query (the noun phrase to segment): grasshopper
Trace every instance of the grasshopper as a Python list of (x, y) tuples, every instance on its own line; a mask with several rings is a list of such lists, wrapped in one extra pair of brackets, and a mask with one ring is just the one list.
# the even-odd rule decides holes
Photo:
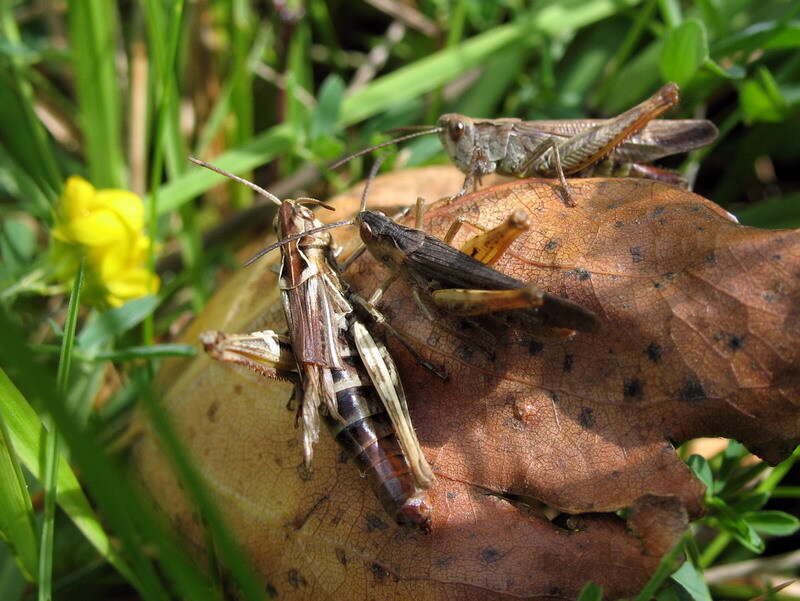
[[(440, 312), (470, 318), (497, 313), (512, 322), (537, 328), (544, 328), (561, 337), (571, 337), (576, 331), (593, 332), (599, 328), (599, 320), (593, 312), (567, 299), (547, 293), (533, 285), (503, 274), (491, 266), (520, 234), (527, 229), (527, 216), (520, 210), (502, 224), (470, 240), (459, 250), (449, 245), (462, 222), (455, 222), (443, 241), (420, 230), (424, 202), (417, 200), (416, 229), (400, 225), (380, 212), (366, 209), (367, 189), (381, 162), (376, 162), (365, 186), (360, 209), (354, 219), (323, 226), (317, 232), (345, 225), (357, 225), (364, 246), (349, 258), (346, 265), (352, 263), (365, 248), (392, 273), (363, 306), (378, 323), (386, 323), (375, 307), (382, 295), (399, 277), (410, 285), (415, 300), (425, 315), (446, 329), (436, 315)], [(300, 237), (296, 235), (279, 241), (256, 254), (248, 263), (277, 247)], [(464, 338), (457, 330), (448, 329), (453, 335)]]
[(351, 454), (370, 481), (373, 489), (386, 510), (398, 523), (412, 525), (427, 533), (430, 529), (430, 508), (425, 490), (431, 485), (434, 477), (421, 449), (411, 422), (403, 389), (393, 360), (383, 345), (373, 338), (369, 330), (353, 309), (352, 300), (355, 296), (340, 277), (330, 233), (320, 231), (321, 224), (309, 209), (296, 200), (280, 200), (257, 186), (201, 161), (191, 159), (196, 163), (214, 170), (248, 186), (277, 203), (276, 227), (279, 237), (291, 237), (295, 243), (283, 246), (279, 281), (289, 335), (281, 336), (269, 330), (243, 335), (228, 335), (218, 332), (206, 332), (200, 337), (207, 352), (214, 358), (243, 365), (265, 376), (295, 382), (297, 395), (303, 395), (297, 418), (302, 418), (304, 457), (309, 464), (319, 434), (320, 414), (340, 444)]
[(453, 198), (457, 198), (475, 189), (482, 176), (492, 173), (517, 177), (558, 177), (566, 204), (574, 206), (565, 176), (635, 176), (653, 179), (688, 188), (688, 183), (677, 174), (645, 164), (666, 156), (691, 150), (712, 143), (718, 133), (714, 124), (707, 120), (653, 120), (679, 102), (678, 84), (668, 83), (642, 103), (611, 119), (545, 120), (526, 121), (514, 118), (492, 119), (476, 119), (453, 113), (442, 115), (435, 126), (359, 151), (333, 164), (333, 169), (355, 157), (389, 144), (419, 136), (436, 133), (450, 159), (466, 176), (461, 188)]

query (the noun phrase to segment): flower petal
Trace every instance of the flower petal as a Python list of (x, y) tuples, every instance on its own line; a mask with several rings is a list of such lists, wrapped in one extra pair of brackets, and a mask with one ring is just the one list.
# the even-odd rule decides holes
[(71, 220), (65, 227), (71, 241), (93, 247), (106, 245), (114, 243), (127, 245), (130, 233), (115, 212), (110, 210), (99, 210), (80, 218)]
[(99, 190), (95, 196), (94, 206), (101, 208), (110, 210), (116, 213), (124, 224), (132, 233), (136, 234), (140, 233), (144, 225), (144, 208), (143, 203), (139, 196), (129, 191), (118, 189), (106, 189)]

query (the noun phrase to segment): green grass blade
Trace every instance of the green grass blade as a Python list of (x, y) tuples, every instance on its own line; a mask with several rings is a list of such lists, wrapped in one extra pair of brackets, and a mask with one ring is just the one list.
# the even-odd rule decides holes
[(227, 527), (216, 505), (203, 482), (202, 478), (175, 432), (164, 409), (156, 400), (150, 390), (144, 394), (144, 403), (155, 431), (190, 496), (195, 503), (206, 527), (210, 530), (210, 538), (219, 557), (238, 585), (247, 601), (259, 601), (268, 599), (263, 589), (256, 579), (249, 561)]
[(120, 86), (117, 77), (116, 67), (118, 24), (115, 3), (104, 0), (69, 0), (68, 5), (68, 19), (70, 43), (83, 136), (90, 181), (99, 188), (125, 187), (126, 177), (121, 138)]
[[(34, 111), (35, 101), (33, 91), (23, 66), (7, 58), (2, 58), (0, 63), (0, 109), (3, 115), (16, 115), (14, 119), (0, 119), (0, 137), (5, 147), (15, 160), (30, 176), (51, 203), (55, 202), (61, 189), (61, 176), (55, 160), (52, 146), (48, 136)], [(20, 44), (20, 34), (9, 2), (0, 2), (0, 34), (3, 40), (11, 44)]]
[[(52, 597), (52, 583), (53, 549), (55, 529), (55, 508), (57, 495), (58, 465), (59, 449), (58, 432), (51, 420), (47, 418), (46, 423), (48, 427), (45, 437), (44, 465), (42, 471), (44, 475), (42, 482), (44, 493), (43, 522), (39, 553), (38, 586), (38, 601), (50, 601)], [(75, 278), (70, 297), (59, 359), (57, 378), (58, 396), (66, 401), (78, 313), (80, 293), (83, 284), (84, 264), (82, 260)]]
[[(152, 563), (151, 556), (155, 555), (164, 574), (171, 578), (177, 597), (199, 601), (210, 601), (216, 598), (212, 592), (208, 580), (187, 557), (184, 549), (151, 513), (150, 509), (120, 470), (97, 446), (92, 439), (61, 403), (52, 377), (31, 361), (29, 353), (19, 351), (27, 348), (20, 328), (0, 310), (0, 328), (11, 345), (0, 345), (0, 360), (13, 369), (21, 385), (47, 408), (82, 473), (83, 479), (103, 513), (104, 520), (113, 531), (121, 551), (130, 564), (121, 563), (115, 549), (103, 535), (105, 556), (113, 560), (125, 577), (146, 601), (165, 601), (169, 598)], [(36, 415), (9, 381), (9, 386), (0, 386), (0, 391), (12, 390), (12, 404), (5, 399), (0, 407), (7, 419), (13, 436), (16, 426), (22, 428), (29, 439), (25, 449), (19, 444), (20, 456), (27, 465), (27, 459), (32, 459), (34, 469), (38, 471), (36, 456), (40, 429)], [(88, 521), (96, 523), (93, 512), (73, 476), (71, 486), (58, 486), (61, 506), (75, 509), (74, 501), (80, 501), (79, 511), (73, 516), (80, 529)], [(59, 467), (59, 478), (66, 471), (72, 475), (64, 461)], [(31, 453), (27, 458), (22, 451)]]
[[(268, 161), (278, 154), (289, 151), (294, 141), (294, 134), (288, 124), (282, 124), (271, 128), (242, 147), (230, 150), (215, 158), (214, 164), (231, 172), (238, 173), (251, 169)], [(157, 214), (161, 215), (175, 210), (195, 196), (226, 180), (223, 176), (197, 166), (180, 177), (169, 182), (158, 191)]]
[(33, 580), (37, 572), (38, 554), (33, 509), (25, 479), (19, 464), (7, 425), (0, 414), (0, 536), (7, 542), (22, 573), (29, 580)]
[[(556, 4), (550, 4), (528, 16), (478, 35), (456, 46), (438, 52), (381, 78), (344, 99), (341, 108), (339, 126), (347, 126), (377, 114), (392, 106), (431, 91), (491, 57), (498, 51), (514, 43), (528, 43), (528, 38), (538, 32), (554, 35), (560, 35), (614, 14), (622, 8), (636, 4), (638, 0), (591, 0), (587, 2), (571, 0)], [(257, 166), (290, 149), (297, 135), (287, 123), (269, 129), (242, 147), (228, 151), (213, 160), (215, 164), (237, 174)], [(159, 190), (158, 215), (174, 210), (195, 196), (204, 192), (225, 179), (220, 175), (198, 168), (168, 183)]]
[[(39, 460), (41, 453), (42, 426), (37, 414), (10, 380), (2, 369), (0, 369), (0, 413), (10, 435), (12, 445), (21, 461), (34, 477), (39, 478), (41, 474)], [(85, 496), (74, 473), (62, 456), (59, 460), (58, 473), (57, 500), (60, 506), (94, 547), (127, 578), (135, 582), (135, 578), (130, 569), (112, 545), (107, 535)]]

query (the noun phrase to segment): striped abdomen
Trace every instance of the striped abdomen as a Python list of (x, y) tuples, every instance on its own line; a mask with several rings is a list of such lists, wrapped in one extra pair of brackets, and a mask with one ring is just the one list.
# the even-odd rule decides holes
[(326, 421), (333, 435), (355, 460), (361, 472), (367, 477), (373, 490), (386, 511), (399, 524), (413, 525), (425, 532), (430, 531), (430, 509), (426, 492), (419, 489), (400, 445), (389, 417), (358, 357), (348, 346), (348, 354), (343, 353), (342, 359), (346, 366), (343, 370), (331, 370), (334, 381), (339, 413), (343, 421), (327, 416)]

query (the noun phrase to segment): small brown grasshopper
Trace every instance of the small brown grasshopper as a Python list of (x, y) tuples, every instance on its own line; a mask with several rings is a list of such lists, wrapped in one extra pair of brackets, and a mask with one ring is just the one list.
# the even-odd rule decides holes
[(226, 335), (219, 332), (207, 332), (202, 335), (203, 346), (214, 358), (243, 365), (265, 376), (293, 381), (302, 396), (298, 417), (302, 417), (305, 461), (309, 464), (319, 433), (320, 414), (338, 441), (355, 458), (387, 512), (399, 523), (414, 525), (426, 533), (430, 528), (430, 509), (425, 491), (433, 482), (433, 474), (420, 447), (411, 422), (403, 389), (391, 356), (354, 313), (351, 302), (354, 296), (340, 277), (330, 234), (320, 231), (321, 224), (309, 209), (292, 200), (281, 201), (257, 186), (201, 161), (191, 160), (247, 185), (278, 204), (276, 227), (279, 237), (290, 237), (295, 243), (282, 246), (280, 288), (289, 335), (283, 337), (269, 330), (245, 335)]
[(647, 100), (612, 119), (545, 120), (525, 121), (515, 118), (493, 119), (476, 119), (454, 113), (442, 115), (435, 126), (362, 150), (333, 164), (333, 169), (355, 157), (389, 144), (423, 135), (437, 133), (450, 159), (465, 175), (464, 183), (454, 199), (472, 190), (483, 176), (494, 172), (515, 177), (558, 177), (568, 205), (573, 205), (565, 175), (587, 176), (631, 176), (645, 177), (688, 188), (688, 183), (677, 174), (644, 164), (666, 156), (691, 150), (711, 143), (719, 132), (709, 120), (653, 120), (679, 102), (678, 84), (668, 83)]

